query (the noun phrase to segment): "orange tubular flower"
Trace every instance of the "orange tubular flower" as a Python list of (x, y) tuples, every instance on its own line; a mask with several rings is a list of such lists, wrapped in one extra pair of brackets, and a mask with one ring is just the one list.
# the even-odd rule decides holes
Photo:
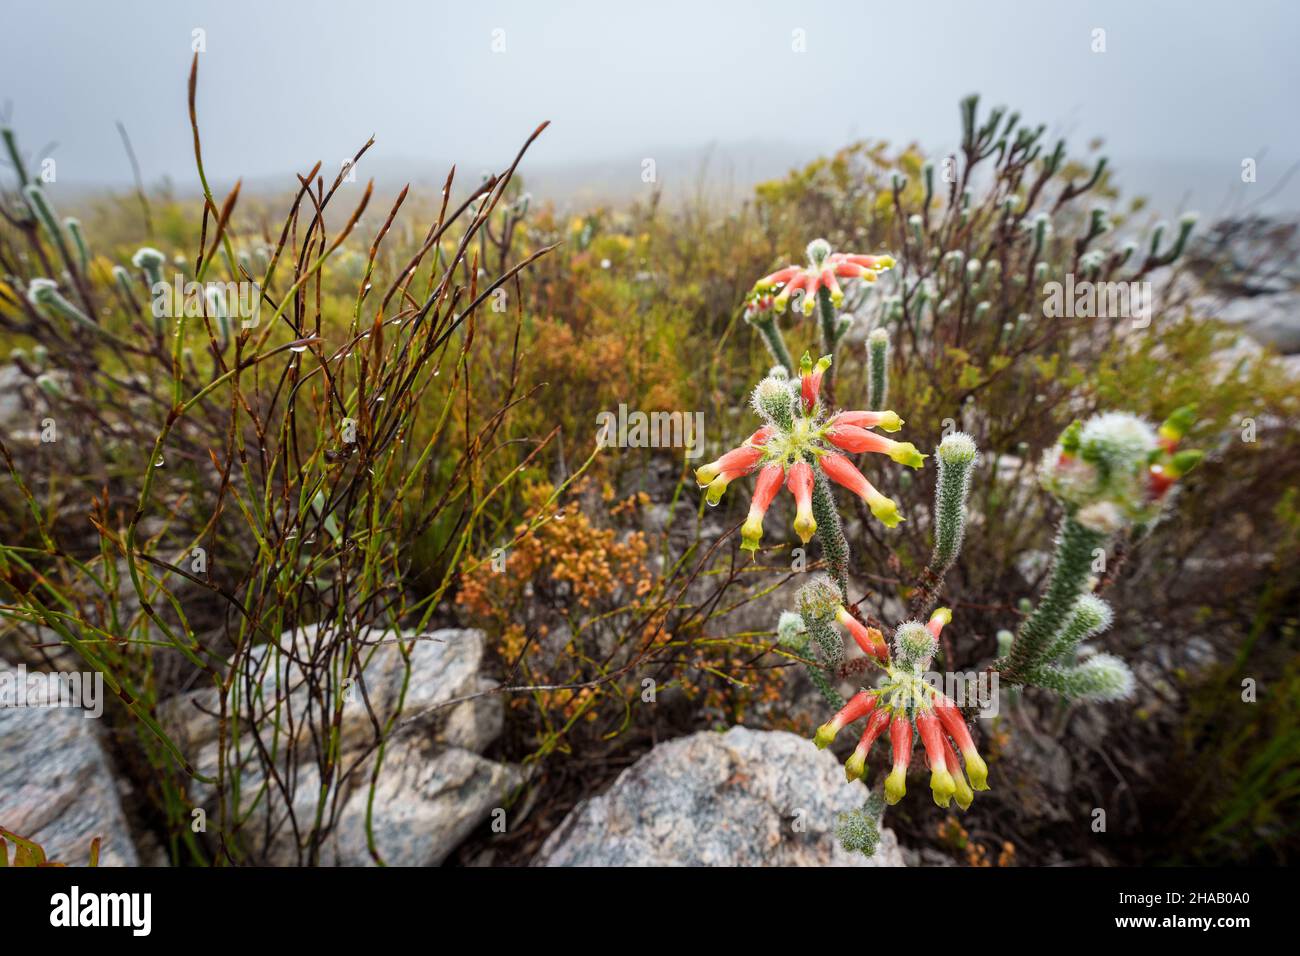
[(946, 608), (938, 608), (932, 615), (926, 627), (937, 643), (943, 626), (951, 622), (952, 615), (950, 609)]
[(755, 291), (768, 292), (781, 287), (773, 301), (774, 310), (784, 311), (795, 294), (802, 293), (801, 310), (807, 315), (813, 312), (818, 292), (824, 288), (829, 294), (832, 305), (838, 308), (843, 303), (844, 294), (837, 279), (848, 278), (874, 283), (881, 271), (892, 268), (896, 262), (889, 255), (875, 256), (832, 252), (829, 244), (823, 239), (812, 240), (807, 247), (808, 266), (787, 266), (764, 277), (755, 284)]
[(912, 730), (910, 721), (902, 713), (895, 713), (890, 725), (890, 737), (893, 761), (892, 769), (885, 782), (885, 793), (887, 804), (893, 805), (899, 802), (906, 793), (906, 773), (911, 760)]
[(891, 714), (888, 710), (876, 709), (872, 713), (868, 720), (867, 725), (853, 753), (845, 763), (846, 778), (850, 781), (860, 778), (864, 775), (866, 767), (866, 759), (870, 749), (874, 742), (891, 722)]
[(946, 697), (942, 697), (936, 702), (935, 712), (944, 729), (956, 744), (965, 760), (966, 771), (974, 790), (989, 790), (987, 781), (988, 773), (987, 766), (976, 749), (965, 721), (956, 705)]
[(830, 421), (830, 426), (847, 425), (865, 429), (875, 427), (883, 428), (886, 432), (897, 432), (905, 422), (893, 411), (875, 411), (855, 410), (839, 412)]
[(780, 463), (773, 462), (766, 465), (760, 470), (747, 519), (742, 527), (742, 550), (757, 551), (763, 530), (763, 521), (768, 508), (784, 482), (785, 470)]
[(865, 273), (870, 273), (869, 281), (873, 281), (878, 273), (892, 268), (895, 263), (894, 259), (889, 255), (878, 256), (838, 253), (831, 253), (828, 258), (837, 276), (853, 278), (865, 278)]
[(915, 468), (922, 468), (924, 458), (911, 442), (898, 442), (868, 431), (858, 426), (836, 422), (827, 429), (826, 436), (831, 443), (844, 450), (854, 453), (869, 452), (886, 454), (894, 461)]
[[(930, 651), (942, 628), (951, 621), (951, 612), (940, 607), (925, 626), (914, 620), (899, 625), (894, 634), (894, 654), (883, 654), (883, 675), (870, 690), (863, 690), (830, 721), (818, 728), (815, 744), (824, 749), (845, 725), (865, 714), (869, 714), (867, 726), (851, 756), (845, 761), (845, 773), (850, 781), (864, 776), (868, 752), (888, 725), (894, 763), (884, 780), (884, 793), (888, 804), (895, 804), (904, 796), (913, 738), (913, 723), (924, 749), (933, 799), (941, 807), (947, 807), (954, 798), (961, 809), (966, 810), (974, 800), (974, 790), (988, 790), (988, 768), (976, 749), (963, 716), (951, 699), (936, 691), (926, 679), (925, 672), (930, 665), (930, 654), (917, 649), (919, 645), (929, 645)], [(862, 633), (879, 634), (857, 623), (841, 605), (834, 608), (835, 619), (849, 628), (862, 646)], [(863, 708), (863, 695), (871, 698), (871, 708)], [(874, 646), (863, 646), (864, 651), (874, 654)]]
[(944, 751), (945, 764), (950, 772), (954, 783), (954, 797), (962, 811), (968, 809), (973, 802), (974, 796), (973, 792), (961, 770), (961, 766), (947, 734), (941, 734), (941, 740)]
[(877, 491), (846, 457), (829, 451), (820, 457), (819, 464), (829, 479), (844, 487), (865, 501), (875, 517), (888, 527), (894, 527), (903, 520), (894, 501)]
[(811, 415), (817, 407), (821, 384), (825, 373), (831, 363), (830, 356), (824, 356), (814, 365), (809, 354), (805, 354), (801, 364), (801, 392), (802, 404), (805, 415)]
[(875, 708), (877, 700), (876, 695), (863, 691), (853, 696), (837, 714), (830, 721), (818, 728), (814, 741), (819, 748), (823, 749), (830, 744), (841, 729), (868, 714)]
[(696, 469), (696, 479), (699, 486), (708, 488), (706, 499), (711, 506), (717, 504), (730, 482), (753, 471), (764, 455), (764, 447), (771, 434), (771, 428), (766, 426), (757, 430), (740, 446), (728, 452), (715, 461)]
[(796, 500), (796, 516), (793, 528), (803, 542), (807, 543), (815, 532), (817, 524), (812, 512), (811, 498), (814, 479), (812, 468), (807, 462), (797, 461), (790, 466), (787, 472), (786, 485)]
[(710, 504), (716, 504), (730, 483), (737, 478), (748, 474), (757, 466), (763, 455), (762, 447), (745, 444), (728, 452), (715, 461), (696, 470), (696, 479), (699, 486), (707, 488), (706, 498)]
[(956, 789), (952, 774), (948, 770), (943, 749), (942, 734), (938, 719), (931, 713), (918, 713), (915, 719), (918, 732), (922, 740), (931, 772), (931, 786), (933, 798), (937, 805), (944, 807), (948, 805)]
[(856, 619), (847, 609), (841, 606), (836, 613), (836, 619), (848, 630), (855, 641), (865, 654), (875, 657), (882, 661), (887, 661), (889, 657), (889, 650), (881, 632), (874, 628), (869, 628)]

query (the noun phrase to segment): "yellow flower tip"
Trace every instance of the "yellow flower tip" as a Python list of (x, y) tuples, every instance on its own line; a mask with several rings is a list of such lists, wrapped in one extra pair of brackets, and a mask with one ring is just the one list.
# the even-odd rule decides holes
[(905, 519), (898, 512), (897, 504), (891, 499), (883, 495), (877, 494), (868, 501), (872, 514), (888, 528), (894, 528)]
[(915, 469), (923, 468), (925, 455), (920, 454), (912, 442), (896, 443), (889, 456), (896, 462)]
[(942, 807), (947, 807), (956, 790), (955, 782), (951, 773), (945, 769), (934, 769), (931, 775), (931, 785), (932, 795), (936, 804)]
[(815, 308), (814, 296), (809, 295), (805, 295), (802, 302), (802, 310), (804, 315), (808, 316), (812, 314)]
[(884, 431), (892, 433), (900, 430), (905, 422), (893, 410), (884, 412), (879, 425)]
[(862, 777), (865, 774), (866, 754), (855, 750), (845, 763), (844, 767), (847, 781), (851, 782)]
[(965, 760), (966, 772), (969, 777), (973, 790), (984, 791), (990, 789), (987, 782), (988, 770), (986, 763), (978, 754), (972, 751), (964, 754)]
[(832, 721), (824, 724), (819, 727), (816, 732), (813, 741), (819, 749), (825, 749), (835, 738), (839, 729)]
[(821, 357), (813, 367), (813, 372), (816, 373), (818, 372), (823, 373), (829, 369), (832, 363), (832, 356), (826, 355)]
[(933, 612), (930, 619), (931, 621), (938, 620), (945, 626), (951, 622), (952, 618), (952, 614), (951, 610), (945, 607), (940, 607)]
[(895, 767), (887, 777), (884, 784), (885, 796), (887, 804), (892, 806), (898, 803), (906, 793), (905, 773), (901, 767)]
[(752, 516), (746, 520), (741, 529), (742, 539), (741, 548), (753, 552), (757, 551), (763, 534), (763, 519), (758, 516)]
[(878, 257), (878, 266), (882, 269), (892, 269), (896, 263), (893, 257), (888, 255)]
[(775, 312), (784, 312), (788, 305), (790, 297), (787, 293), (783, 292), (774, 297), (772, 305)]
[(954, 793), (954, 798), (960, 808), (964, 811), (968, 809), (973, 802), (974, 796), (973, 792), (962, 775), (959, 773), (954, 775), (954, 782), (956, 786)]
[(716, 505), (724, 494), (730, 482), (727, 478), (719, 476), (709, 483), (706, 495), (706, 500), (709, 505)]
[(817, 528), (817, 523), (811, 512), (805, 512), (797, 515), (794, 524), (794, 530), (804, 544), (811, 539)]
[(695, 475), (697, 483), (700, 487), (706, 487), (720, 474), (721, 468), (715, 461), (700, 467), (695, 470)]
[(869, 283), (874, 283), (878, 277), (878, 272), (867, 270), (860, 277), (862, 281)]
[(839, 308), (842, 304), (844, 300), (844, 295), (842, 291), (833, 291), (831, 294), (831, 300), (832, 304), (835, 308)]

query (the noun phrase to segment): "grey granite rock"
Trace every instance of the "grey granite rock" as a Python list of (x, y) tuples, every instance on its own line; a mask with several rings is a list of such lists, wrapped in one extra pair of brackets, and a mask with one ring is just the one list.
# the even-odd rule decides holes
[(140, 862), (131, 838), (109, 762), (100, 743), (98, 721), (86, 718), (83, 710), (72, 707), (4, 708), (0, 708), (0, 825), (43, 846), (48, 859), (72, 865), (86, 865), (93, 838), (102, 837), (100, 866), (136, 866)]
[[(498, 809), (504, 814), (510, 791), (524, 779), (518, 769), (491, 761), (463, 749), (433, 747), (423, 741), (405, 741), (388, 750), (374, 800), (373, 826), (376, 850), (388, 866), (437, 866), (482, 822)], [(375, 865), (369, 850), (365, 827), (365, 811), (369, 797), (368, 788), (360, 787), (351, 795), (332, 840), (333, 862), (344, 866)]]
[[(415, 639), (386, 634), (367, 635), (362, 639), (373, 647), (364, 670), (365, 696), (382, 724), (392, 715), (405, 681), (402, 721), (461, 698), (474, 697), (441, 709), (428, 721), (407, 727), (389, 739), (371, 805), (370, 786), (374, 763), (374, 726), (359, 692), (345, 707), (340, 729), (341, 751), (338, 767), (349, 775), (339, 791), (337, 822), (321, 844), (319, 862), (328, 865), (363, 866), (376, 863), (368, 845), (366, 818), (370, 810), (376, 852), (389, 865), (436, 866), (498, 807), (504, 807), (510, 791), (524, 779), (518, 769), (479, 756), (503, 730), (503, 704), (497, 696), (472, 697), (496, 685), (480, 673), (485, 647), (484, 635), (478, 630), (445, 629)], [(300, 733), (292, 762), (285, 756), (276, 763), (279, 778), (295, 780), (293, 818), (277, 788), (271, 801), (261, 801), (243, 830), (244, 846), (253, 858), (271, 865), (297, 865), (309, 858), (304, 849), (315, 814), (320, 779), (317, 756), (308, 733)], [(255, 648), (245, 666), (268, 700), (279, 692), (301, 721), (310, 703), (301, 667), (292, 661), (311, 654), (317, 629), (305, 628), (280, 638), (282, 655), (267, 646)], [(164, 720), (202, 774), (215, 775), (218, 754), (214, 713), (217, 701), (215, 691), (204, 688), (170, 702), (163, 708)], [(251, 748), (241, 768), (241, 787), (247, 801), (265, 778)], [(204, 806), (216, 802), (211, 788), (194, 784), (190, 798)], [(400, 647), (409, 648), (410, 676), (408, 682)], [(265, 841), (267, 813), (271, 813), (271, 841)]]
[(1230, 300), (1215, 317), (1222, 321), (1243, 326), (1252, 337), (1263, 344), (1271, 346), (1284, 355), (1300, 352), (1300, 292), (1283, 292), (1275, 294)]
[(879, 849), (871, 859), (843, 850), (834, 834), (837, 813), (861, 808), (867, 792), (860, 782), (846, 783), (841, 768), (830, 753), (817, 750), (808, 740), (783, 731), (758, 731), (737, 727), (724, 733), (702, 732), (657, 746), (619, 776), (606, 793), (582, 802), (548, 838), (532, 865), (547, 866), (904, 866), (893, 831), (882, 830)]
[[(495, 685), (479, 674), (486, 643), (482, 631), (469, 629), (444, 629), (404, 641), (410, 650), (410, 679), (401, 711), (406, 718), (454, 699), (469, 696)], [(406, 674), (399, 645), (388, 633), (362, 637), (363, 642), (373, 644), (364, 671), (365, 694), (357, 687), (343, 714), (341, 736), (344, 749), (363, 745), (373, 738), (373, 725), (365, 704), (366, 699), (381, 724), (393, 713)], [(244, 673), (252, 674), (266, 701), (287, 696), (283, 709), (294, 714), (304, 738), (309, 730), (302, 718), (308, 711), (310, 695), (304, 684), (303, 671), (291, 659), (309, 655), (317, 634), (315, 624), (281, 636), (282, 654), (276, 655), (269, 644), (257, 645), (249, 654)], [(165, 702), (159, 710), (164, 724), (188, 753), (198, 753), (216, 742), (218, 726), (211, 714), (217, 713), (218, 697), (214, 688), (203, 688)], [(451, 707), (434, 724), (436, 733), (445, 735), (447, 743), (481, 752), (500, 732), (503, 706), (498, 698), (486, 696)]]

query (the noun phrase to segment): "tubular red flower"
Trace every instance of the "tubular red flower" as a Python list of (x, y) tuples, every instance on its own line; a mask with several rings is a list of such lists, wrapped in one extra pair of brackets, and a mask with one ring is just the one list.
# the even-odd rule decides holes
[(876, 490), (848, 459), (834, 452), (820, 455), (819, 464), (823, 471), (829, 478), (860, 497), (868, 504), (874, 516), (888, 527), (894, 527), (902, 520), (893, 501)]
[(867, 756), (871, 747), (890, 722), (892, 712), (883, 708), (878, 708), (872, 712), (867, 721), (866, 727), (853, 753), (845, 763), (846, 778), (850, 781), (860, 778), (865, 772)]
[(932, 637), (937, 641), (944, 625), (951, 622), (952, 614), (948, 608), (938, 608), (933, 612), (929, 621), (926, 626)]
[(906, 792), (906, 772), (910, 762), (912, 742), (911, 722), (903, 714), (895, 714), (890, 724), (890, 736), (893, 760), (893, 767), (885, 782), (886, 801), (891, 805), (898, 803)]
[(846, 457), (835, 453), (827, 453), (819, 457), (819, 465), (829, 478), (865, 500), (874, 493), (878, 493), (870, 483)]
[(804, 414), (811, 414), (816, 407), (824, 374), (831, 364), (830, 356), (823, 356), (814, 366), (809, 355), (805, 353), (801, 365), (801, 394)]
[(832, 268), (828, 266), (821, 271), (819, 278), (820, 285), (828, 290), (833, 305), (837, 307), (843, 302), (844, 296)]
[(894, 411), (881, 411), (851, 410), (838, 413), (831, 420), (830, 425), (848, 425), (864, 428), (880, 427), (889, 432), (898, 431), (904, 423)]
[(844, 295), (836, 278), (854, 278), (869, 282), (875, 281), (880, 271), (894, 267), (894, 260), (888, 256), (874, 256), (828, 252), (829, 246), (821, 239), (809, 245), (807, 266), (789, 266), (778, 270), (760, 279), (755, 285), (755, 290), (761, 293), (782, 286), (772, 303), (774, 309), (781, 311), (787, 308), (793, 295), (803, 290), (802, 311), (810, 315), (815, 307), (815, 296), (822, 287), (828, 290), (833, 305), (837, 307), (842, 303)]
[(841, 260), (833, 265), (835, 275), (844, 278), (861, 278), (867, 281), (874, 281), (877, 277), (877, 273), (861, 265)]
[(769, 289), (778, 284), (786, 283), (801, 270), (799, 266), (789, 266), (778, 270), (759, 280), (756, 284), (756, 288), (765, 289)]
[(786, 479), (786, 485), (794, 497), (796, 504), (796, 514), (794, 529), (804, 543), (808, 542), (818, 527), (812, 512), (811, 497), (814, 477), (811, 466), (807, 462), (797, 461), (788, 468)]
[(845, 608), (841, 606), (837, 612), (837, 619), (850, 633), (858, 645), (867, 655), (876, 657), (882, 661), (887, 661), (889, 657), (889, 650), (881, 632), (874, 628), (870, 628), (860, 622)]
[(828, 260), (833, 263), (847, 262), (862, 266), (876, 271), (892, 268), (896, 261), (890, 256), (878, 256), (844, 253), (831, 253)]
[(1176, 482), (1177, 478), (1161, 465), (1157, 463), (1150, 466), (1148, 481), (1148, 490), (1150, 497), (1154, 500), (1160, 500)]
[(945, 762), (952, 776), (954, 784), (954, 798), (960, 808), (964, 811), (972, 804), (974, 795), (962, 772), (959, 760), (948, 737), (945, 733), (941, 738), (944, 751)]
[(857, 426), (837, 422), (830, 425), (826, 432), (826, 437), (831, 443), (844, 450), (853, 453), (871, 452), (878, 453), (888, 453), (895, 443), (888, 439)]
[(976, 749), (965, 721), (956, 705), (949, 698), (943, 697), (935, 702), (935, 712), (945, 731), (950, 735), (965, 759), (966, 771), (974, 790), (987, 790), (987, 766)]
[(836, 422), (831, 425), (826, 432), (827, 439), (837, 446), (854, 453), (869, 452), (887, 454), (892, 460), (914, 468), (922, 467), (924, 458), (911, 442), (900, 442), (877, 435), (857, 426)]
[(706, 500), (710, 505), (716, 505), (729, 484), (734, 480), (749, 473), (757, 466), (763, 455), (763, 450), (760, 446), (747, 443), (729, 451), (715, 461), (696, 469), (696, 481), (702, 487), (707, 487)]
[(800, 268), (786, 283), (774, 299), (773, 306), (777, 311), (784, 311), (794, 293), (804, 288), (808, 281), (808, 276)]
[(784, 467), (779, 463), (774, 462), (764, 466), (759, 472), (748, 516), (742, 528), (742, 549), (756, 551), (762, 536), (764, 517), (772, 501), (782, 486), (784, 479)]
[(749, 473), (757, 465), (763, 454), (762, 448), (756, 445), (744, 444), (727, 452), (718, 459), (697, 469), (696, 474), (697, 482), (702, 486), (711, 485), (720, 476), (730, 481)]
[(823, 749), (831, 743), (840, 730), (844, 727), (868, 714), (875, 708), (877, 701), (876, 695), (862, 690), (853, 696), (831, 720), (819, 727), (814, 738), (816, 745)]
[(923, 743), (931, 772), (931, 786), (933, 798), (938, 806), (947, 807), (955, 790), (955, 783), (945, 761), (940, 724), (933, 713), (918, 713), (916, 717), (916, 726)]

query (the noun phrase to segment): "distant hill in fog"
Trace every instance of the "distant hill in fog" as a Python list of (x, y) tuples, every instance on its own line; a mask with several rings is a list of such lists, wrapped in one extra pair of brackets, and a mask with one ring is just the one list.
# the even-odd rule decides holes
[[(822, 153), (786, 142), (756, 140), (686, 149), (656, 150), (653, 155), (596, 158), (575, 163), (531, 162), (526, 156), (520, 171), (529, 193), (565, 209), (580, 209), (599, 204), (621, 205), (649, 195), (651, 187), (641, 178), (644, 160), (654, 159), (656, 181), (663, 189), (663, 201), (670, 205), (705, 197), (713, 202), (730, 203), (749, 197), (757, 183), (783, 176), (817, 158)], [(1143, 194), (1162, 215), (1172, 216), (1193, 208), (1210, 220), (1257, 204), (1255, 211), (1270, 213), (1300, 213), (1300, 171), (1282, 183), (1291, 163), (1264, 157), (1255, 184), (1242, 184), (1238, 167), (1221, 169), (1210, 163), (1113, 156), (1110, 166), (1124, 199)], [(378, 187), (390, 192), (409, 182), (417, 192), (432, 193), (441, 187), (451, 162), (383, 156), (374, 151), (357, 166), (360, 180), (374, 178)], [(296, 183), (293, 170), (280, 175), (255, 177), (242, 182), (245, 195), (275, 194), (289, 191)], [(74, 201), (107, 188), (121, 190), (124, 185), (60, 182), (58, 190)], [(471, 161), (458, 164), (456, 181), (460, 190), (477, 183), (490, 165)], [(175, 184), (177, 195), (197, 194), (197, 183)], [(214, 176), (214, 190), (228, 189), (231, 183), (218, 174)]]

